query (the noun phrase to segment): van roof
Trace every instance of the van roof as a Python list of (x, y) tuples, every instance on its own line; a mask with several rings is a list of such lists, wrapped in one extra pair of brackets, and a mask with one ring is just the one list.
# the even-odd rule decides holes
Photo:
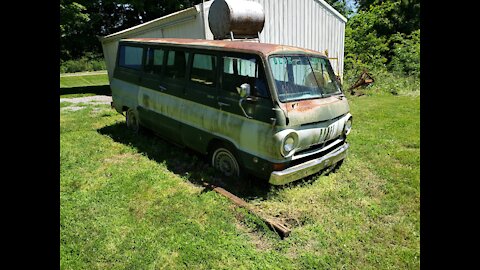
[(274, 44), (253, 42), (249, 41), (237, 40), (232, 41), (228, 40), (214, 40), (196, 39), (174, 38), (130, 38), (126, 39), (122, 39), (121, 41), (162, 44), (169, 45), (173, 44), (178, 45), (185, 45), (186, 47), (205, 48), (205, 47), (212, 48), (222, 48), (242, 52), (253, 52), (267, 56), (276, 53), (297, 53), (318, 54), (324, 56), (326, 54), (316, 51), (293, 46)]

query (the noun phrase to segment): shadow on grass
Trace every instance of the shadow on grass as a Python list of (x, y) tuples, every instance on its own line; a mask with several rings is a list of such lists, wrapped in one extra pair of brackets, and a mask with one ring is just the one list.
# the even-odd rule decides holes
[(110, 85), (96, 85), (94, 86), (88, 86), (74, 87), (60, 88), (60, 96), (70, 94), (85, 94), (104, 95), (111, 96), (111, 92)]
[(150, 159), (160, 163), (164, 163), (170, 171), (186, 179), (192, 183), (197, 185), (201, 185), (205, 182), (217, 186), (222, 187), (237, 196), (247, 200), (256, 199), (264, 200), (270, 195), (274, 194), (276, 190), (283, 187), (271, 186), (266, 181), (252, 176), (248, 176), (247, 181), (240, 181), (231, 179), (227, 179), (216, 172), (210, 165), (206, 156), (200, 154), (188, 148), (178, 146), (163, 139), (152, 132), (144, 129), (138, 135), (128, 130), (124, 122), (120, 122), (115, 124), (98, 129), (98, 133), (111, 138), (115, 141), (123, 144), (135, 147), (139, 152), (144, 154)]
[(123, 144), (135, 147), (139, 153), (143, 153), (150, 159), (154, 160), (159, 163), (164, 163), (170, 171), (180, 176), (194, 184), (202, 186), (204, 182), (217, 186), (222, 187), (233, 194), (246, 200), (264, 200), (275, 195), (283, 189), (301, 186), (308, 186), (317, 181), (319, 176), (328, 174), (328, 169), (313, 175), (308, 176), (303, 179), (281, 186), (275, 186), (268, 184), (268, 181), (252, 176), (248, 176), (246, 181), (241, 181), (224, 177), (212, 168), (209, 163), (206, 156), (188, 148), (179, 146), (163, 139), (152, 132), (143, 128), (140, 134), (135, 134), (131, 131), (127, 129), (125, 122), (121, 122), (98, 129), (98, 133), (110, 137), (115, 141)]

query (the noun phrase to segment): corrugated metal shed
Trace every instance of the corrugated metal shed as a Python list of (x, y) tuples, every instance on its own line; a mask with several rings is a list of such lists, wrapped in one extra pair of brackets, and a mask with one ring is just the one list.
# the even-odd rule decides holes
[[(250, 0), (262, 4), (265, 14), (265, 25), (263, 30), (260, 34), (260, 41), (266, 43), (281, 44), (301, 47), (327, 53), (335, 71), (343, 79), (344, 38), (346, 18), (322, 0)], [(195, 38), (212, 40), (213, 36), (208, 25), (208, 14), (210, 6), (213, 1), (205, 1), (205, 3), (150, 21), (128, 29), (100, 38), (107, 67), (109, 78), (112, 79), (116, 58), (118, 41), (123, 38)]]

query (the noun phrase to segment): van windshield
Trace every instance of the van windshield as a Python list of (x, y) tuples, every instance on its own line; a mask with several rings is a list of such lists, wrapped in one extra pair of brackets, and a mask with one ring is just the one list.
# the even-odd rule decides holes
[(302, 55), (289, 56), (285, 55), (280, 56), (276, 55), (269, 58), (270, 67), (273, 75), (278, 96), (281, 102), (286, 102), (307, 99), (319, 98), (341, 93), (341, 88), (332, 69), (329, 60), (324, 58)]

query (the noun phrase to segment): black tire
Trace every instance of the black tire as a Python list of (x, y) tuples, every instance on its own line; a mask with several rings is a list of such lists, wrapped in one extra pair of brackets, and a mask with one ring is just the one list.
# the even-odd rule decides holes
[(138, 114), (136, 111), (136, 110), (129, 108), (126, 113), (126, 124), (128, 129), (137, 134), (140, 133), (141, 127), (138, 118)]
[(326, 175), (328, 175), (332, 173), (336, 173), (340, 168), (342, 165), (344, 161), (344, 159), (343, 159), (339, 161), (333, 165), (332, 166), (331, 168), (327, 169), (327, 171)]
[(216, 170), (220, 172), (223, 176), (236, 178), (240, 178), (243, 176), (241, 163), (239, 162), (238, 157), (234, 148), (226, 144), (218, 143), (212, 147), (209, 157), (211, 166)]

